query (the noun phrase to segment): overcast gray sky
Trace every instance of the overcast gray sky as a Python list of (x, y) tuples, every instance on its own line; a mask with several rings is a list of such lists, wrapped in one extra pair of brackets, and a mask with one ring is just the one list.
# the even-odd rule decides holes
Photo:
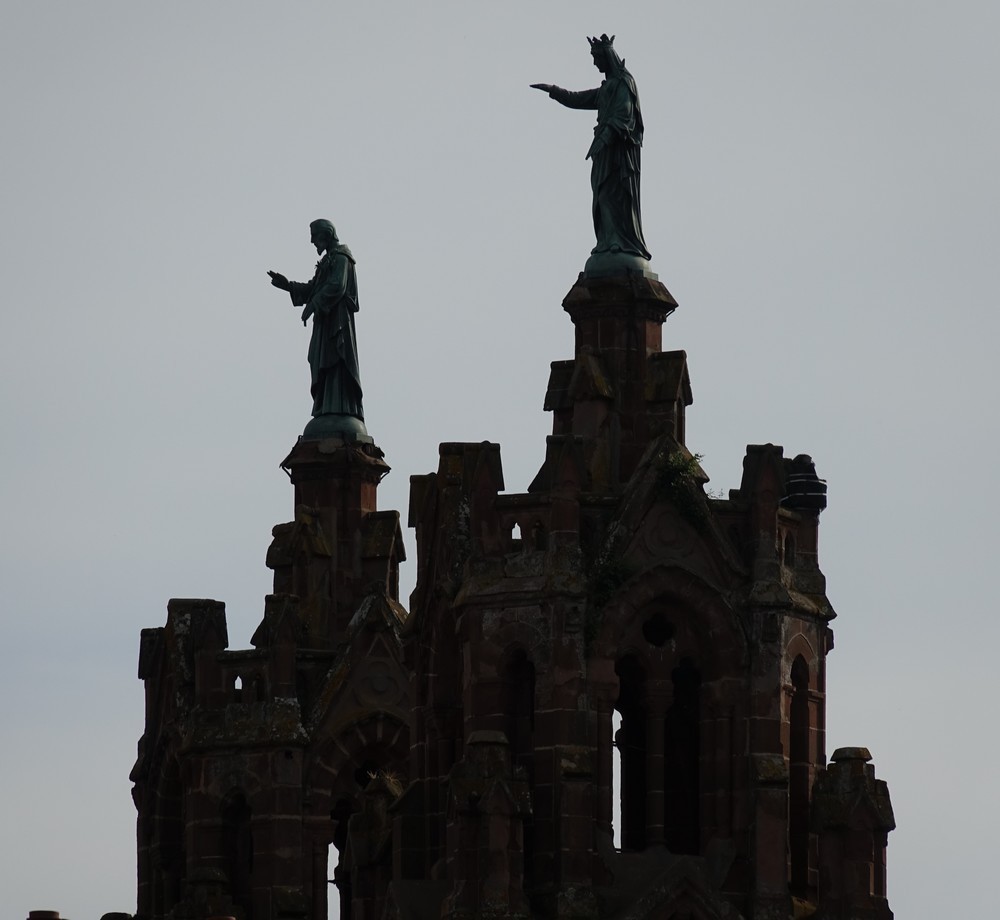
[(357, 256), (362, 305), (357, 324), (368, 427), (394, 469), (380, 489), (380, 507), (406, 510), (409, 475), (434, 470), (440, 440), (500, 441), (508, 490), (523, 491), (541, 462), (550, 419), (541, 409), (550, 361), (572, 357), (573, 330), (560, 305), (592, 246), (587, 151), (594, 116), (562, 108), (527, 86), (541, 80), (580, 90), (598, 84), (584, 36), (609, 31), (638, 83), (646, 125), (642, 209), (655, 269), (681, 305), (665, 326), (664, 347), (687, 349), (695, 393), (687, 437), (718, 489), (738, 486), (745, 444), (773, 442), (812, 455), (831, 492), (821, 527), (821, 562), (838, 616), (828, 673), (828, 746), (869, 745), (891, 792), (899, 827), (888, 840), (889, 901), (901, 919), (993, 913), (998, 804), (991, 654), (1000, 636), (988, 590), (995, 559), (997, 253), (1000, 248), (999, 4), (989, 2), (804, 2), (499, 3), (27, 2), (0, 1), (0, 267), (2, 271), (0, 553), (4, 648), (0, 680), (0, 915), (16, 919), (43, 907), (77, 920), (134, 908), (134, 815), (128, 778), (142, 724), (143, 687), (135, 677), (139, 629), (163, 624), (169, 596), (205, 596), (227, 601), (231, 647), (247, 647), (270, 584), (264, 560), (272, 525), (291, 517), (292, 492), (279, 464), (309, 417), (307, 333), (265, 270), (308, 280), (314, 263), (307, 223), (328, 216)]

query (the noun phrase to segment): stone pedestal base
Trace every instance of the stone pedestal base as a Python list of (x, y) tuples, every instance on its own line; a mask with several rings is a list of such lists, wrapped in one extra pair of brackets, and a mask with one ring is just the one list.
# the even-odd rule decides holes
[(651, 271), (649, 260), (636, 255), (625, 253), (600, 252), (591, 254), (586, 263), (583, 275), (588, 278), (609, 277), (617, 275), (626, 275), (630, 273), (639, 274), (654, 280), (658, 280), (658, 276)]
[(308, 440), (321, 440), (336, 437), (347, 442), (375, 443), (368, 434), (364, 421), (354, 416), (339, 414), (325, 414), (313, 417), (305, 427), (302, 437)]

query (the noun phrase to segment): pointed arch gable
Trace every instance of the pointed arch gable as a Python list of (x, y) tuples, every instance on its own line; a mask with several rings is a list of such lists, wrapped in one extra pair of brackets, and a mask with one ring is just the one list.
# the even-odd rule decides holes
[(740, 920), (740, 915), (730, 903), (713, 889), (701, 871), (688, 859), (681, 857), (674, 860), (657, 880), (625, 910), (619, 916), (621, 920)]
[(352, 637), (351, 646), (339, 661), (326, 675), (306, 723), (310, 736), (322, 739), (336, 738), (345, 731), (345, 727), (379, 713), (384, 713), (401, 723), (409, 725), (410, 709), (410, 675), (402, 662), (402, 651), (387, 630), (370, 631), (361, 630)]

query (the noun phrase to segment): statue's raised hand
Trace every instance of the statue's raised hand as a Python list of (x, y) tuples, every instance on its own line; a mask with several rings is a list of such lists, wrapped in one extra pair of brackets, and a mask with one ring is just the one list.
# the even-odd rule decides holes
[(271, 284), (280, 290), (290, 291), (290, 282), (284, 275), (271, 271), (267, 272), (271, 279)]
[(537, 84), (530, 84), (531, 88), (538, 89), (547, 93), (551, 93), (552, 90), (556, 88), (554, 85), (548, 84), (541, 83)]

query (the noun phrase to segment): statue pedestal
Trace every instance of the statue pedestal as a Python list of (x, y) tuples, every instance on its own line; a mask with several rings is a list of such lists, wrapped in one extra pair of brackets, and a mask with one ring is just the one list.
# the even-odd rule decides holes
[(294, 488), (295, 522), (276, 528), (267, 563), (275, 572), (275, 593), (298, 594), (306, 611), (304, 618), (318, 624), (310, 627), (322, 642), (339, 641), (346, 633), (347, 627), (360, 602), (377, 581), (394, 602), (398, 596), (398, 562), (405, 558), (397, 511), (377, 512), (377, 486), (390, 469), (370, 436), (354, 432), (325, 438), (301, 437), (281, 465), (288, 474)]
[(323, 414), (312, 418), (305, 427), (301, 438), (308, 440), (323, 440), (331, 438), (336, 438), (347, 442), (374, 443), (373, 439), (369, 436), (364, 421), (352, 415), (336, 414)]
[(662, 325), (677, 306), (675, 299), (655, 276), (623, 271), (594, 279), (582, 273), (562, 303), (575, 327), (575, 359), (553, 364), (544, 407), (553, 412), (553, 436), (580, 439), (593, 486), (613, 491), (628, 480), (652, 439), (668, 433), (680, 444), (684, 444), (684, 408), (691, 401), (684, 352), (662, 352)]
[(587, 278), (601, 278), (637, 274), (653, 280), (658, 280), (658, 275), (651, 271), (649, 260), (633, 254), (620, 252), (599, 252), (591, 254), (586, 263), (583, 274)]

